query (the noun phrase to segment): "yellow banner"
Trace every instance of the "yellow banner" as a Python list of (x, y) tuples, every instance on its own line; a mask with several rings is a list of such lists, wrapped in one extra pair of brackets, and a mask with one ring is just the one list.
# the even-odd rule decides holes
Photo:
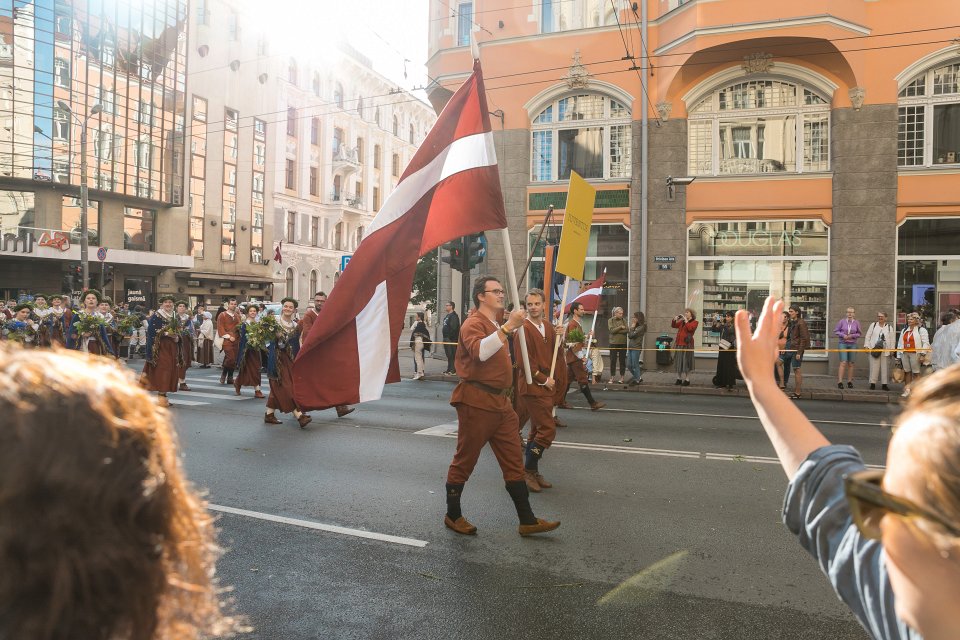
[(582, 280), (591, 227), (596, 194), (596, 189), (572, 170), (557, 262), (556, 271), (576, 280)]

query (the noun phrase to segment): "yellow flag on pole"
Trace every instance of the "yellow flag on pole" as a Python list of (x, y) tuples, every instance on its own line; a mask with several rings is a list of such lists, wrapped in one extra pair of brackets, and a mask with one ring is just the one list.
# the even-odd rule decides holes
[(576, 280), (582, 280), (591, 227), (596, 194), (596, 189), (575, 172), (571, 171), (567, 201), (556, 268), (556, 271)]

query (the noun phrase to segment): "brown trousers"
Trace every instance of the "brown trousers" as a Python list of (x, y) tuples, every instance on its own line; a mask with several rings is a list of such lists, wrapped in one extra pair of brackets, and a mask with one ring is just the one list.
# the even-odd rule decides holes
[(484, 446), (489, 444), (500, 466), (505, 482), (524, 481), (523, 452), (518, 432), (519, 428), (517, 415), (513, 410), (499, 411), (490, 411), (458, 403), (456, 407), (459, 424), (456, 452), (448, 470), (447, 483), (454, 484), (464, 484), (470, 477)]
[(534, 441), (545, 448), (549, 448), (556, 437), (556, 423), (552, 414), (553, 402), (553, 396), (534, 396), (530, 395), (522, 397), (518, 403), (519, 430), (523, 428), (528, 419), (532, 422), (527, 440)]

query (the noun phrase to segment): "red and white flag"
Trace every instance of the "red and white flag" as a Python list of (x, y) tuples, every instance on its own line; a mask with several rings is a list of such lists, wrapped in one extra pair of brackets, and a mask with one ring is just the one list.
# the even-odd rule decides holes
[(605, 269), (600, 277), (591, 283), (584, 285), (587, 287), (583, 290), (565, 306), (564, 313), (569, 315), (571, 306), (573, 302), (580, 302), (583, 306), (585, 312), (590, 313), (595, 313), (599, 307), (600, 300), (605, 282)]
[(281, 252), (282, 244), (281, 240), (275, 249), (274, 261), (278, 263), (282, 264), (282, 256)]
[(400, 381), (397, 350), (419, 257), (455, 238), (507, 226), (480, 64), (476, 61), (472, 75), (452, 97), (403, 174), (398, 185), (384, 203), (336, 285), (303, 343), (293, 367), (295, 401), (302, 410), (313, 410), (380, 399), (385, 383)]

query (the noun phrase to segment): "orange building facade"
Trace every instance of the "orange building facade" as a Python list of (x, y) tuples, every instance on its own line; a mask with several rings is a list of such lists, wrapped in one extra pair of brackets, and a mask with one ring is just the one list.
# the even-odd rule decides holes
[[(585, 176), (599, 191), (585, 280), (606, 268), (610, 285), (606, 304), (647, 313), (650, 335), (669, 331), (669, 320), (688, 306), (706, 319), (733, 308), (757, 309), (771, 292), (801, 306), (811, 330), (814, 350), (837, 348), (833, 328), (852, 305), (865, 326), (883, 310), (901, 326), (906, 312), (919, 309), (932, 333), (942, 312), (960, 306), (960, 46), (949, 26), (960, 22), (960, 5), (950, 0), (932, 0), (919, 12), (909, 3), (850, 0), (758, 3), (752, 0), (644, 0), (640, 3), (594, 0), (477, 0), (473, 2), (430, 1), (430, 98), (438, 109), (472, 69), (471, 39), (477, 44), (494, 118), (503, 188), (518, 266), (534, 251), (535, 259), (525, 286), (536, 286), (543, 270), (533, 243), (550, 203), (562, 214), (570, 170)], [(811, 352), (812, 369), (825, 370), (835, 354)], [(697, 345), (706, 350), (717, 342), (709, 332), (698, 332)], [(488, 270), (503, 268), (492, 246)]]

